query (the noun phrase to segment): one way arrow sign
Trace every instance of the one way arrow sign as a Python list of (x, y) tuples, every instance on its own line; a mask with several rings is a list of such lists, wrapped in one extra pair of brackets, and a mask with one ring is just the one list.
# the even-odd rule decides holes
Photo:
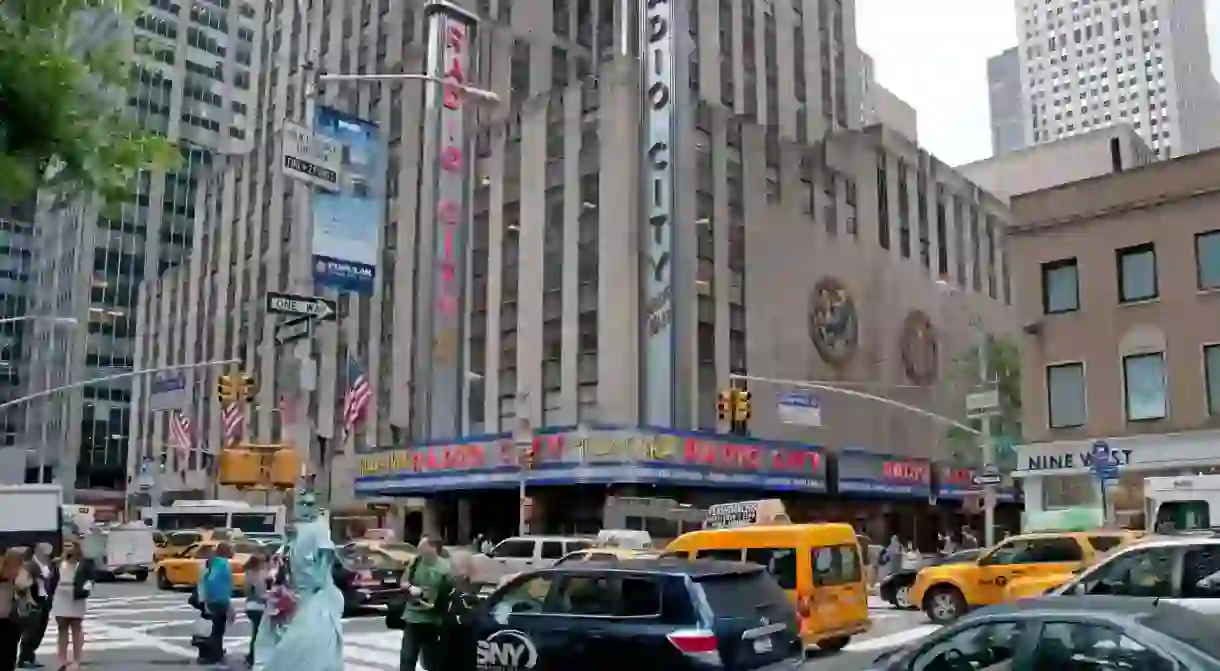
[(275, 292), (267, 292), (266, 297), (266, 309), (268, 313), (310, 318), (319, 321), (333, 321), (336, 317), (337, 311), (335, 303), (325, 298), (317, 296), (307, 296)]

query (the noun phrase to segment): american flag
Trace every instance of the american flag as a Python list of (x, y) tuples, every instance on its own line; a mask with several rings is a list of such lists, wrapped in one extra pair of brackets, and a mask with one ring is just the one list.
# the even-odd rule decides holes
[(349, 356), (347, 374), (349, 385), (345, 398), (343, 413), (343, 422), (345, 436), (353, 433), (357, 426), (364, 421), (367, 408), (371, 400), (371, 388), (366, 374), (363, 368), (354, 357)]
[(241, 403), (232, 403), (225, 407), (222, 414), (222, 425), (224, 440), (226, 444), (234, 443), (241, 436), (243, 431), (245, 418)]
[(181, 411), (175, 410), (172, 414), (170, 424), (170, 428), (173, 439), (180, 454), (184, 455), (188, 454), (193, 447), (193, 443), (191, 435), (191, 422)]

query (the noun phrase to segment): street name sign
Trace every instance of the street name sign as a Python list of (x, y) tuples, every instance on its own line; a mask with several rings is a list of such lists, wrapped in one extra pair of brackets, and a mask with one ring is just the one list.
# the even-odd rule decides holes
[(313, 330), (314, 318), (309, 316), (305, 316), (283, 322), (277, 325), (274, 337), (277, 345), (283, 345), (297, 341), (310, 336)]
[(278, 292), (267, 292), (266, 297), (266, 309), (268, 313), (308, 318), (319, 321), (332, 321), (336, 318), (337, 312), (336, 304), (332, 301), (323, 297), (298, 295)]
[(301, 125), (286, 121), (282, 130), (282, 170), (286, 176), (332, 192), (339, 191), (339, 172), (341, 167), (342, 149), (340, 143), (332, 138), (316, 134)]

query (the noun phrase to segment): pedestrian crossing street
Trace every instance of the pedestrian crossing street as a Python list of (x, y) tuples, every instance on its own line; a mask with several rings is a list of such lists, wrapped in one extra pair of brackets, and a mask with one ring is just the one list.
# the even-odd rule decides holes
[[(84, 624), (86, 659), (93, 653), (124, 650), (143, 658), (167, 659), (189, 664), (197, 655), (190, 642), (198, 624), (202, 621), (186, 602), (186, 593), (159, 592), (125, 597), (91, 598)], [(402, 633), (384, 628), (384, 619), (375, 613), (368, 616), (344, 619), (344, 655), (346, 671), (386, 671), (397, 668)], [(874, 631), (853, 640), (846, 652), (876, 652), (910, 643), (936, 630), (921, 614), (899, 611), (876, 599), (870, 599), (870, 616), (874, 623)], [(226, 638), (226, 647), (235, 669), (247, 649), (250, 630), (243, 611), (241, 599), (234, 602), (238, 615)], [(56, 625), (52, 620), (38, 654), (44, 661), (55, 658)]]

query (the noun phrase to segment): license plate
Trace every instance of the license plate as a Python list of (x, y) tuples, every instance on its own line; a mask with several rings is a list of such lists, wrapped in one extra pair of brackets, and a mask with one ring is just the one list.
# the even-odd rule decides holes
[(754, 652), (759, 654), (771, 652), (773, 648), (771, 637), (761, 637), (753, 640), (753, 646)]
[(391, 578), (385, 578), (382, 582), (383, 585), (389, 586), (398, 584), (398, 580)]

